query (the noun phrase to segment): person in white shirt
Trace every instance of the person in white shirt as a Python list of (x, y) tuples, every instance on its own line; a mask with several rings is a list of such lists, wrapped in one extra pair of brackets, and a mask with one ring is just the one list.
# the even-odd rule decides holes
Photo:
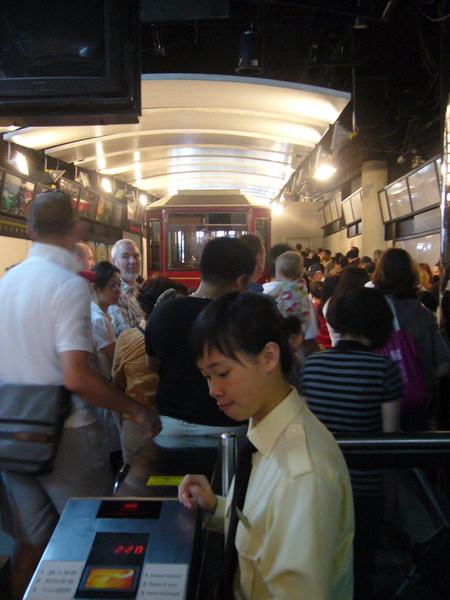
[[(253, 454), (252, 468), (242, 511), (237, 512), (239, 519), (235, 539), (238, 561), (236, 572), (232, 578), (233, 596), (236, 600), (303, 599), (326, 600), (351, 600), (353, 591), (352, 546), (354, 527), (352, 494), (346, 465), (335, 439), (310, 411), (304, 400), (286, 381), (293, 360), (287, 339), (295, 319), (299, 331), (299, 321), (294, 316), (284, 321), (270, 300), (263, 295), (248, 293), (231, 293), (214, 300), (198, 315), (193, 331), (192, 342), (193, 354), (201, 373), (207, 378), (210, 394), (225, 414), (237, 420), (250, 419), (248, 437), (257, 451)], [(207, 514), (205, 521), (208, 527), (227, 531), (233, 490), (233, 483), (227, 498), (216, 496), (206, 478), (201, 475), (186, 475), (179, 487), (179, 501), (189, 508), (196, 502)]]
[(67, 501), (70, 497), (84, 495), (101, 495), (112, 482), (108, 453), (103, 433), (97, 419), (96, 406), (118, 410), (147, 429), (149, 437), (160, 432), (159, 418), (134, 400), (109, 384), (89, 366), (88, 359), (93, 349), (90, 328), (90, 294), (87, 282), (77, 274), (80, 268), (72, 252), (80, 236), (81, 225), (72, 207), (70, 198), (60, 190), (41, 193), (31, 202), (27, 215), (29, 230), (34, 243), (25, 261), (9, 271), (0, 281), (0, 305), (3, 309), (0, 324), (0, 380), (11, 383), (64, 385), (72, 394), (72, 414), (66, 419), (52, 472), (34, 477), (2, 472), (1, 508), (3, 525), (18, 543), (11, 573), (11, 600), (20, 600)]

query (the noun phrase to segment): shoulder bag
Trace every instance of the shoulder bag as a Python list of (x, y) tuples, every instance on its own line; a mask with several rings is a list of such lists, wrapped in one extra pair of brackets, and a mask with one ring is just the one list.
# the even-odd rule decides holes
[(71, 409), (71, 393), (62, 386), (50, 385), (17, 384), (0, 382), (0, 470), (22, 474), (37, 475), (51, 471), (53, 462), (65, 420), (69, 416)]
[(414, 408), (427, 405), (429, 401), (429, 394), (425, 384), (421, 369), (419, 356), (413, 336), (407, 332), (401, 331), (394, 305), (391, 299), (385, 296), (393, 315), (394, 331), (388, 343), (381, 349), (375, 351), (376, 353), (388, 356), (396, 362), (400, 370), (403, 382), (403, 388), (402, 409)]

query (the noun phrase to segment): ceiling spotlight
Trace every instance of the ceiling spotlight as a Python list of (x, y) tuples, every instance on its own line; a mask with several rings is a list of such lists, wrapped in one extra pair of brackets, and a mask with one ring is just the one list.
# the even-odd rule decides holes
[(106, 178), (102, 178), (101, 183), (102, 188), (106, 193), (111, 194), (112, 192), (112, 184), (110, 180)]
[(14, 153), (13, 157), (8, 160), (9, 164), (11, 164), (16, 170), (25, 175), (29, 175), (28, 164), (26, 156), (18, 151)]
[(315, 162), (313, 170), (313, 177), (318, 180), (323, 181), (327, 180), (332, 177), (337, 170), (333, 160), (333, 156), (322, 150), (322, 146), (319, 145), (317, 149)]
[(239, 51), (239, 61), (238, 66), (235, 71), (237, 74), (250, 76), (255, 75), (260, 75), (263, 69), (262, 64), (262, 39), (260, 34), (252, 29), (247, 31), (246, 31), (240, 36)]

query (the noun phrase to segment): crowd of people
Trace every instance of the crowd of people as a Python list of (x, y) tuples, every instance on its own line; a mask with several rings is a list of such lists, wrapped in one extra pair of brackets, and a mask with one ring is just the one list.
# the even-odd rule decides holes
[[(20, 599), (67, 500), (72, 496), (105, 494), (111, 490), (113, 475), (125, 464), (132, 464), (151, 437), (163, 446), (180, 434), (215, 440), (224, 431), (236, 432), (243, 448), (249, 440), (254, 451), (248, 488), (233, 537), (238, 562), (231, 581), (235, 599), (260, 600), (275, 598), (351, 599), (355, 568), (355, 599), (370, 599), (370, 566), (374, 560), (383, 508), (383, 484), (380, 471), (348, 471), (332, 433), (425, 430), (435, 425), (436, 414), (445, 419), (449, 412), (442, 389), (450, 371), (448, 294), (442, 297), (442, 274), (423, 264), (418, 266), (404, 249), (391, 248), (361, 257), (355, 246), (345, 254), (277, 244), (267, 250), (258, 234), (208, 240), (200, 258), (200, 284), (194, 290), (164, 276), (141, 280), (141, 253), (132, 239), (121, 239), (112, 247), (111, 260), (95, 263), (89, 244), (79, 242), (81, 232), (68, 197), (58, 190), (37, 195), (27, 214), (34, 243), (28, 258), (0, 279), (0, 301), (4, 316), (0, 325), (0, 380), (18, 383), (62, 384), (72, 392), (72, 412), (66, 423), (52, 472), (34, 477), (2, 472), (1, 508), (3, 524), (18, 542), (11, 580), (11, 599)], [(395, 323), (415, 341), (426, 393), (414, 410), (405, 403), (402, 375), (396, 362), (382, 351), (392, 336)], [(227, 529), (234, 510), (233, 486), (227, 499), (216, 496), (203, 476), (188, 475), (179, 487), (179, 500), (189, 507), (195, 500), (205, 512), (207, 526)], [(356, 532), (353, 544), (353, 509), (356, 517)]]

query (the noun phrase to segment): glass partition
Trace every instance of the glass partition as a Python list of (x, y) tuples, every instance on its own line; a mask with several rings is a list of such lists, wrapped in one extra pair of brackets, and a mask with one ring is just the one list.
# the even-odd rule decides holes
[(347, 198), (347, 199), (343, 201), (341, 206), (342, 208), (342, 213), (344, 217), (345, 224), (347, 224), (351, 223), (355, 220), (353, 215), (351, 201), (350, 203), (350, 198)]
[(359, 190), (359, 191), (352, 195), (350, 199), (352, 204), (353, 214), (354, 219), (357, 220), (362, 219), (362, 209), (361, 190)]
[(382, 217), (383, 223), (386, 223), (391, 220), (386, 192), (387, 191), (383, 190), (379, 193), (379, 200)]
[(394, 219), (409, 215), (412, 211), (407, 180), (405, 179), (394, 184), (386, 188), (386, 192), (390, 209), (391, 218)]
[(335, 199), (334, 199), (329, 203), (331, 218), (331, 222), (337, 220), (338, 218), (338, 213)]
[(440, 191), (435, 161), (426, 165), (408, 177), (408, 182), (410, 190), (413, 210), (416, 211), (439, 204), (440, 202)]

